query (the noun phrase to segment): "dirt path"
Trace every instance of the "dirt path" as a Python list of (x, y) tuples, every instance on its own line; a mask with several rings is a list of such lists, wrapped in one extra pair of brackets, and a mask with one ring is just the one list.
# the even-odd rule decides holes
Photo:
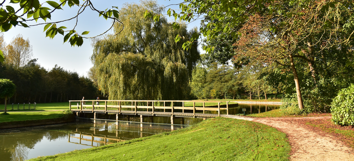
[(230, 118), (240, 119), (257, 122), (271, 126), (287, 134), (290, 144), (292, 148), (292, 152), (289, 160), (296, 161), (305, 161), (309, 160), (314, 161), (354, 161), (354, 150), (348, 147), (341, 142), (335, 139), (329, 135), (320, 135), (315, 132), (309, 130), (297, 124), (292, 124), (286, 121), (292, 119), (322, 119), (327, 117), (299, 118), (249, 118), (237, 116), (238, 117), (231, 116), (227, 116)]

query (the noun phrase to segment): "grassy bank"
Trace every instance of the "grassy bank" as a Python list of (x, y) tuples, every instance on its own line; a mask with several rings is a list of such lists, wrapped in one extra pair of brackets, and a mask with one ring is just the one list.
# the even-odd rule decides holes
[(273, 110), (261, 113), (250, 114), (246, 116), (255, 117), (261, 118), (270, 117), (316, 117), (327, 116), (331, 116), (331, 113), (312, 113), (308, 114), (294, 115), (287, 114), (282, 111), (282, 109), (273, 109)]
[(189, 128), (179, 130), (169, 133), (159, 134), (148, 137), (136, 139), (115, 144), (108, 145), (100, 147), (82, 150), (51, 156), (36, 158), (32, 160), (123, 160), (288, 160), (289, 154), (291, 148), (287, 141), (286, 135), (273, 128), (262, 124), (246, 121), (223, 118), (216, 118), (214, 119), (209, 119)]
[[(55, 111), (62, 110), (68, 110), (69, 108), (69, 102), (60, 102), (58, 103), (38, 103), (35, 110), (38, 111), (50, 111), (57, 110)], [(14, 111), (29, 111), (29, 107), (28, 102), (26, 105), (25, 103), (25, 108), (23, 108), (23, 104), (20, 104), (19, 106), (19, 110), (17, 110), (17, 104), (14, 104), (14, 108), (13, 106)], [(7, 110), (10, 111), (11, 111), (12, 107), (12, 104), (8, 104), (7, 106)], [(1, 104), (0, 106), (0, 110), (4, 110), (4, 104)], [(34, 105), (35, 104), (31, 103), (30, 107), (32, 111), (34, 107)]]
[(8, 122), (21, 121), (37, 120), (52, 119), (64, 117), (67, 114), (63, 112), (8, 112), (8, 114), (6, 114), (0, 113), (0, 123)]

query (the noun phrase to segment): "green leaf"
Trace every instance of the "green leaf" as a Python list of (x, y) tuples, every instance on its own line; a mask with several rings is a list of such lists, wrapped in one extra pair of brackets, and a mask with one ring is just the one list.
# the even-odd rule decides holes
[(59, 6), (61, 5), (54, 1), (47, 1), (48, 4), (54, 8), (61, 9), (63, 9)]
[(52, 24), (53, 23), (49, 23), (44, 26), (44, 31), (46, 31)]
[(34, 20), (35, 18), (36, 23), (40, 15), (39, 11), (40, 13), (40, 11), (41, 10), (37, 9), (33, 16)]
[(82, 47), (83, 42), (83, 38), (82, 37), (78, 37), (77, 40), (76, 45), (80, 47), (81, 45)]
[(68, 27), (64, 26), (60, 26), (59, 29), (66, 29)]
[(18, 3), (22, 0), (11, 0), (10, 3)]
[(10, 21), (10, 22), (13, 26), (17, 26), (18, 22), (19, 21), (13, 20), (15, 21)]
[(10, 28), (11, 30), (12, 24), (10, 23), (4, 23), (0, 26), (0, 30), (3, 32), (5, 32), (9, 30)]
[(29, 27), (26, 23), (20, 22), (20, 23), (22, 26), (27, 28), (28, 27)]
[(81, 34), (84, 35), (90, 34), (89, 33), (89, 31), (85, 31)]
[(47, 18), (51, 19), (51, 15), (49, 11), (48, 12), (49, 8), (41, 7), (40, 10), (39, 14), (42, 19), (45, 20), (47, 19), (45, 18)]
[(29, 11), (27, 14), (27, 18), (31, 18), (33, 16), (34, 12), (33, 11)]
[(175, 41), (176, 43), (180, 41), (181, 37), (182, 36), (178, 35), (175, 37)]
[(117, 10), (113, 10), (113, 16), (117, 19), (119, 19), (119, 12)]
[(72, 0), (76, 5), (80, 5), (80, 1), (78, 0)]
[(62, 35), (64, 35), (64, 30), (63, 30), (59, 28), (57, 31)]
[(156, 23), (157, 22), (160, 20), (160, 15), (155, 15), (153, 19)]
[(65, 35), (64, 38), (64, 43), (68, 40), (73, 33), (73, 32), (70, 31), (70, 32)]
[(0, 62), (3, 62), (4, 60), (4, 56), (2, 51), (0, 49)]
[(170, 16), (171, 16), (171, 8), (169, 8), (167, 12), (167, 15)]
[(11, 6), (6, 6), (7, 11), (10, 13), (14, 13), (15, 11), (13, 7)]
[(38, 0), (33, 0), (32, 8), (33, 7), (36, 9), (40, 8), (40, 4)]

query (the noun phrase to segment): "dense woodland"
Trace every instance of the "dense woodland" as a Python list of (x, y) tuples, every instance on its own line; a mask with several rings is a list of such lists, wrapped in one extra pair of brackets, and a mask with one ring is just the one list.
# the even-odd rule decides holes
[[(36, 59), (33, 59), (24, 66), (20, 67), (16, 67), (10, 64), (0, 64), (0, 78), (6, 78), (12, 80), (16, 87), (16, 94), (12, 98), (8, 99), (8, 103), (22, 103), (35, 102), (39, 103), (48, 102), (62, 102), (75, 99), (82, 99), (83, 95), (87, 99), (94, 99), (99, 96), (99, 92), (96, 87), (93, 86), (93, 82), (88, 78), (84, 77), (80, 77), (76, 72), (67, 71), (60, 67), (56, 65), (52, 70), (48, 71), (36, 63)], [(0, 103), (4, 103), (4, 99), (0, 99)]]

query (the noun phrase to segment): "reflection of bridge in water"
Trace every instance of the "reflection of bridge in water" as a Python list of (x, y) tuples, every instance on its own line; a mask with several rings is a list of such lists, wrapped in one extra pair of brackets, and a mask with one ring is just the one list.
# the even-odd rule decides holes
[[(68, 133), (68, 142), (72, 143), (77, 144), (85, 145), (94, 147), (104, 145), (121, 142), (127, 140), (129, 140), (133, 138), (142, 137), (153, 135), (157, 133), (165, 132), (169, 132), (175, 128), (184, 128), (185, 125), (179, 124), (170, 125), (172, 124), (155, 123), (144, 123), (129, 121), (120, 121), (118, 122), (98, 119), (89, 129), (85, 128), (75, 128), (77, 129)], [(162, 128), (162, 126), (166, 128)], [(171, 125), (171, 129), (169, 128)]]
[[(109, 136), (105, 135), (102, 136), (98, 135), (90, 134), (86, 134), (81, 132), (79, 133), (69, 133), (68, 136), (68, 142), (72, 143), (77, 144), (85, 145), (94, 146), (94, 143), (102, 144), (104, 145), (116, 143), (123, 141), (125, 141), (125, 140), (114, 138), (110, 138)], [(86, 141), (91, 142), (91, 145), (87, 144), (83, 144), (82, 141)], [(75, 142), (71, 139), (77, 139), (78, 141), (79, 142)], [(97, 138), (102, 140), (96, 140)]]

